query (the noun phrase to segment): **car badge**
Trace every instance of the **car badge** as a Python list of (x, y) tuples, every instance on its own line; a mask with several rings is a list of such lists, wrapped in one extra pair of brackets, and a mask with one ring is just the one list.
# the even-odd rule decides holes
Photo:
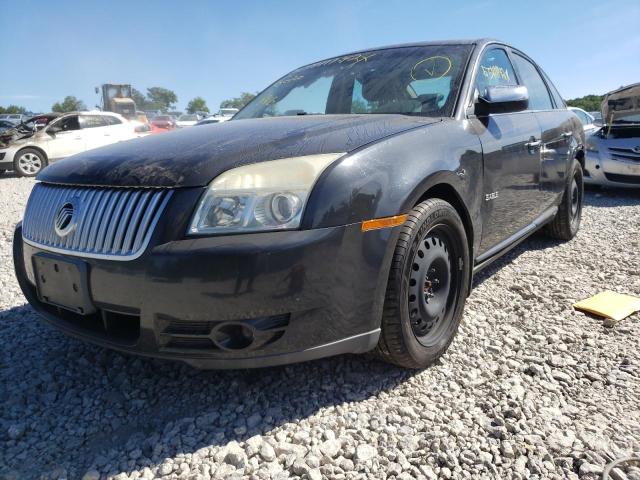
[(635, 154), (636, 153), (640, 154), (640, 145), (633, 147), (632, 150)]
[(54, 226), (56, 234), (60, 237), (64, 237), (70, 233), (76, 226), (77, 209), (72, 201), (66, 201), (58, 211), (54, 221)]

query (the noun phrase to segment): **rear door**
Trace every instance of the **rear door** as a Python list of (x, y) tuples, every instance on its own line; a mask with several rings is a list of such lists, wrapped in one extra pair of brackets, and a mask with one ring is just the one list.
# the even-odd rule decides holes
[(547, 209), (558, 203), (566, 185), (567, 171), (577, 143), (572, 134), (577, 122), (572, 112), (566, 109), (563, 101), (551, 83), (543, 77), (542, 73), (532, 61), (519, 52), (513, 51), (512, 58), (519, 77), (529, 91), (529, 110), (534, 112), (541, 129), (540, 200), (543, 209)]
[[(482, 143), (484, 163), (484, 195), (482, 208), (483, 226), (480, 254), (486, 252), (530, 224), (542, 212), (539, 204), (540, 140), (540, 128), (534, 114), (528, 111), (492, 114), (481, 117), (472, 117), (470, 120)], [(519, 85), (518, 79), (505, 47), (499, 46), (490, 46), (481, 56), (476, 75), (475, 86), (480, 94), (489, 86), (504, 85)]]
[(85, 136), (85, 149), (89, 150), (103, 146), (111, 143), (110, 138), (110, 133), (107, 128), (107, 125), (101, 115), (95, 114), (97, 115), (80, 115), (80, 124)]
[(104, 115), (103, 119), (107, 125), (106, 129), (109, 137), (109, 143), (131, 139), (136, 137), (134, 130), (135, 129), (134, 125), (127, 121), (112, 115)]
[(47, 155), (50, 160), (60, 159), (84, 151), (85, 147), (85, 142), (84, 133), (80, 127), (78, 115), (69, 115), (53, 122), (47, 127), (46, 132), (48, 134), (47, 143)]

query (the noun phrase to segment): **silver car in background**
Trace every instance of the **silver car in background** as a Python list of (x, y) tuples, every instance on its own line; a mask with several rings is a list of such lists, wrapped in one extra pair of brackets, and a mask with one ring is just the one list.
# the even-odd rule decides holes
[(22, 114), (0, 114), (0, 120), (11, 122), (12, 124), (17, 125), (22, 122), (26, 120), (28, 118), (26, 115)]
[(586, 138), (586, 153), (584, 183), (619, 187), (640, 188), (640, 82), (609, 92), (605, 97), (602, 104), (603, 126)]
[(566, 107), (575, 114), (579, 119), (583, 126), (585, 136), (587, 136), (599, 129), (600, 127), (595, 124), (595, 118), (591, 114), (580, 108), (570, 106)]

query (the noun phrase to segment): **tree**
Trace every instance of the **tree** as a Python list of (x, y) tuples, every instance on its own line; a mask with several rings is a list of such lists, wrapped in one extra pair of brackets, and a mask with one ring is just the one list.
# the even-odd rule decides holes
[(248, 103), (255, 98), (256, 94), (254, 94), (247, 92), (242, 92), (240, 96), (222, 101), (219, 108), (236, 108), (240, 109), (244, 107)]
[(193, 99), (188, 103), (187, 108), (187, 112), (192, 114), (198, 112), (205, 112), (209, 113), (209, 109), (206, 104), (206, 102), (203, 98), (198, 96)]
[(567, 105), (575, 107), (581, 108), (586, 111), (600, 111), (601, 105), (605, 95), (598, 95), (592, 94), (581, 97), (567, 100)]
[(52, 111), (55, 112), (65, 113), (66, 112), (87, 110), (85, 104), (74, 96), (66, 96), (62, 103), (56, 102), (52, 107)]
[(131, 97), (134, 101), (138, 110), (144, 110), (148, 109), (147, 106), (147, 100), (143, 93), (138, 90), (134, 88), (132, 88)]
[(171, 90), (160, 87), (152, 87), (147, 89), (147, 96), (149, 100), (147, 106), (150, 109), (156, 109), (155, 107), (163, 112), (166, 112), (175, 108), (175, 104), (177, 103), (178, 99), (175, 93)]
[(24, 114), (26, 111), (25, 107), (13, 105), (9, 105), (8, 107), (4, 107), (0, 106), (0, 114)]

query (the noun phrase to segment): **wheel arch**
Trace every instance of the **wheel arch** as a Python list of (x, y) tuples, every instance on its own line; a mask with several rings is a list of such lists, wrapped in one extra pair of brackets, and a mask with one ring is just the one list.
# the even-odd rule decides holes
[(475, 235), (474, 225), (468, 208), (461, 196), (451, 183), (441, 182), (429, 186), (414, 202), (411, 208), (428, 199), (433, 198), (437, 198), (445, 201), (451, 204), (461, 218), (467, 237), (467, 244), (469, 251), (469, 263), (468, 267), (470, 271), (468, 292), (471, 292), (471, 284), (473, 280), (473, 275)]
[(31, 149), (36, 150), (42, 154), (44, 158), (45, 163), (48, 165), (49, 161), (48, 155), (44, 149), (36, 145), (26, 145), (17, 150), (14, 155), (14, 161), (22, 151), (27, 149)]
[(583, 170), (585, 169), (585, 156), (584, 149), (582, 145), (580, 145), (577, 150), (575, 155), (575, 159), (579, 162)]
[(474, 229), (470, 214), (467, 207), (456, 189), (449, 183), (438, 183), (431, 186), (419, 196), (417, 200), (413, 203), (412, 208), (424, 201), (430, 198), (438, 198), (448, 202), (453, 206), (462, 220), (467, 236), (467, 241), (470, 253), (473, 251)]

